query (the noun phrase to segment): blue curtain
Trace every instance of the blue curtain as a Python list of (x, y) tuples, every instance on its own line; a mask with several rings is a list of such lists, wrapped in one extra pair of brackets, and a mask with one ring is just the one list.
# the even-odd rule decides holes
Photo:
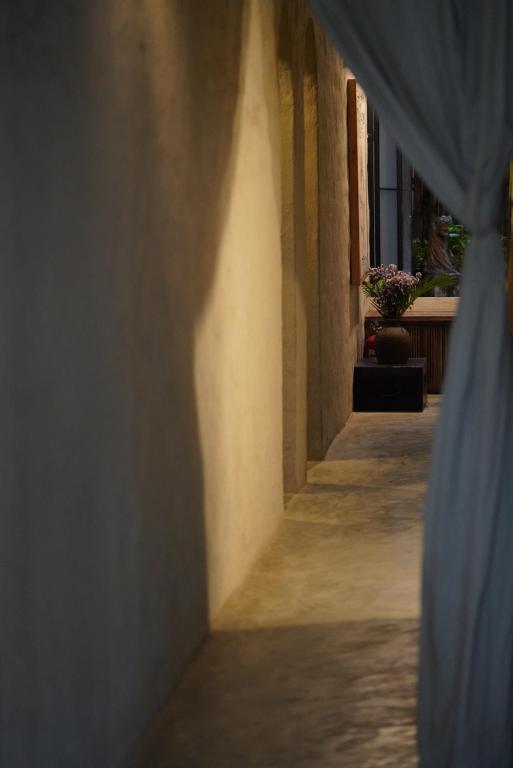
[(423, 598), (418, 722), (421, 768), (512, 768), (513, 760), (513, 368), (505, 298), (505, 266), (497, 231), (500, 196), (513, 146), (513, 2), (507, 0), (311, 0), (316, 14), (346, 59), (385, 124), (428, 185), (473, 235), (465, 261), (459, 314), (452, 333), (448, 370), (433, 458), (425, 512)]

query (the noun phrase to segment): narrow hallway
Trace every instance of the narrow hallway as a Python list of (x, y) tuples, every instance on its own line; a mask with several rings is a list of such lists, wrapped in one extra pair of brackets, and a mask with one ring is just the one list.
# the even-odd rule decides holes
[(438, 398), (432, 398), (423, 414), (354, 414), (329, 451), (325, 461), (310, 467), (306, 489), (289, 501), (279, 532), (243, 587), (228, 604), (205, 645), (147, 739), (140, 765), (151, 768), (328, 768), (332, 766), (352, 768), (409, 768), (416, 765), (414, 720), (421, 542), (420, 520), (432, 435), (438, 409)]

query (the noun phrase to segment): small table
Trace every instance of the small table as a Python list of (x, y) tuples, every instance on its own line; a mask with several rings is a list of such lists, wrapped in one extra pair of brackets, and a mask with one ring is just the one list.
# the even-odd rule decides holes
[(379, 411), (383, 412), (402, 411), (423, 411), (427, 401), (427, 358), (411, 358), (406, 365), (382, 365), (371, 359), (359, 360), (354, 369), (353, 392), (353, 410), (359, 412)]

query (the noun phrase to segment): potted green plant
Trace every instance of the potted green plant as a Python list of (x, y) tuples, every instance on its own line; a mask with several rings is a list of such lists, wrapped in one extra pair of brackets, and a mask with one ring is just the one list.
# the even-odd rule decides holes
[(453, 284), (457, 279), (454, 275), (444, 274), (423, 278), (421, 273), (412, 274), (399, 270), (395, 265), (371, 268), (366, 274), (362, 283), (363, 290), (383, 319), (381, 326), (376, 335), (375, 352), (379, 364), (404, 364), (408, 362), (411, 350), (411, 341), (409, 333), (401, 324), (401, 317), (416, 299), (437, 287), (446, 287)]

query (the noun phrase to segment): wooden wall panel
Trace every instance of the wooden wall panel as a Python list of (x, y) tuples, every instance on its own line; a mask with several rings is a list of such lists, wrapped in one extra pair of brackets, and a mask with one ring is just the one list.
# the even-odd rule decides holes
[(351, 78), (347, 82), (347, 119), (348, 153), (349, 202), (350, 222), (350, 284), (359, 286), (362, 278), (360, 267), (360, 232), (359, 209), (360, 205), (359, 196), (358, 149), (358, 121), (357, 98), (357, 85), (356, 80)]
[(444, 373), (447, 359), (450, 323), (446, 322), (434, 322), (418, 324), (412, 321), (403, 323), (410, 333), (412, 341), (412, 357), (427, 357), (427, 382), (428, 392), (432, 394), (441, 393)]

